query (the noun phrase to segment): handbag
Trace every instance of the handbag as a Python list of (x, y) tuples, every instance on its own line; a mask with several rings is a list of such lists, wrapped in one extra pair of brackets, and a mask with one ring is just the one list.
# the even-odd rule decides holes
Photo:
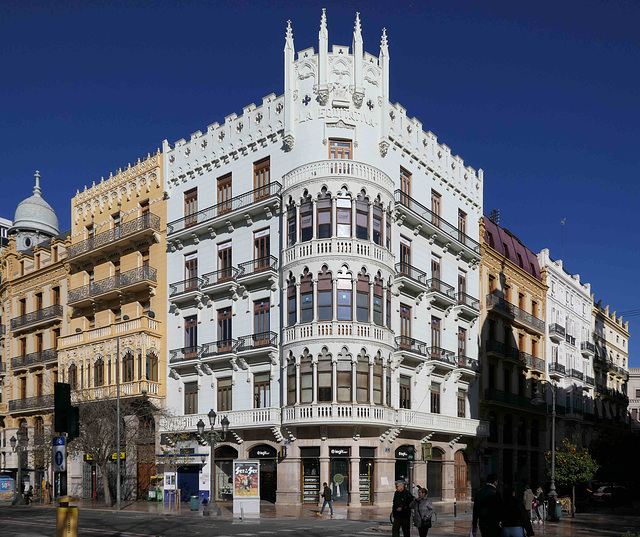
[(421, 521), (420, 528), (424, 528), (428, 529), (432, 527), (432, 520), (430, 516), (429, 518), (425, 519), (423, 518)]

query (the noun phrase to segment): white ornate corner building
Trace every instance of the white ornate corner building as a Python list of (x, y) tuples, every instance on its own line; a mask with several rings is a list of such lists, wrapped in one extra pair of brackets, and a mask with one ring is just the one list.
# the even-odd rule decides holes
[(234, 458), (260, 457), (263, 499), (287, 504), (318, 503), (321, 481), (331, 482), (334, 502), (353, 506), (390, 504), (396, 478), (408, 476), (407, 446), (416, 447), (415, 482), (429, 487), (431, 497), (447, 500), (470, 497), (472, 475), (479, 480), (478, 463), (469, 442), (488, 434), (488, 425), (477, 416), (479, 285), (479, 223), (482, 213), (483, 174), (466, 165), (399, 104), (389, 103), (389, 51), (384, 29), (378, 58), (364, 51), (358, 14), (351, 46), (329, 45), (326, 15), (323, 9), (318, 47), (295, 51), (291, 23), (287, 24), (284, 53), (284, 95), (267, 95), (260, 106), (252, 105), (173, 145), (164, 142), (168, 227), (167, 407), (176, 416), (160, 424), (165, 440), (174, 432), (194, 434), (181, 436), (184, 464), (178, 470), (178, 488), (206, 497), (209, 493), (210, 464), (207, 447), (195, 438), (196, 423), (212, 409), (230, 420), (230, 433), (216, 448), (214, 492), (216, 501), (229, 500), (231, 463)]

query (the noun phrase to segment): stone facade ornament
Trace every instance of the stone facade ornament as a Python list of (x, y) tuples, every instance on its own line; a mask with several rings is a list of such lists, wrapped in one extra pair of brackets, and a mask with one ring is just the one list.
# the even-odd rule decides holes
[(379, 144), (379, 148), (380, 154), (383, 158), (386, 157), (390, 144), (386, 141), (381, 141)]
[(356, 108), (360, 109), (363, 103), (364, 96), (364, 92), (360, 92), (356, 91), (353, 94), (352, 99)]

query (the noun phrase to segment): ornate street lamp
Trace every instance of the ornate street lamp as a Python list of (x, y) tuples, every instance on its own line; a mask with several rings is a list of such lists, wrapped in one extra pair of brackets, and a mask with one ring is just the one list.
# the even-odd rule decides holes
[(13, 503), (14, 505), (23, 503), (22, 488), (22, 454), (28, 444), (29, 439), (27, 429), (19, 428), (17, 432), (18, 439), (14, 436), (12, 436), (9, 442), (11, 447), (14, 452), (17, 452), (18, 457), (17, 470), (17, 478), (14, 490), (14, 496)]
[[(547, 518), (552, 521), (558, 521), (558, 518), (556, 514), (556, 508), (557, 494), (555, 484), (555, 472), (556, 452), (555, 443), (556, 411), (556, 385), (551, 382), (552, 402), (551, 425), (551, 470), (549, 500), (549, 512)], [(539, 406), (547, 403), (546, 402), (538, 388), (531, 402), (532, 405)]]
[(212, 514), (217, 515), (221, 515), (221, 510), (215, 501), (214, 483), (215, 461), (215, 449), (216, 443), (225, 440), (229, 427), (229, 421), (227, 415), (221, 420), (222, 432), (220, 433), (215, 431), (214, 428), (217, 414), (212, 408), (208, 414), (211, 430), (205, 433), (205, 424), (201, 418), (196, 425), (199, 436), (206, 439), (210, 446), (211, 457), (210, 478), (210, 494), (209, 503), (204, 507), (203, 515), (208, 516)]

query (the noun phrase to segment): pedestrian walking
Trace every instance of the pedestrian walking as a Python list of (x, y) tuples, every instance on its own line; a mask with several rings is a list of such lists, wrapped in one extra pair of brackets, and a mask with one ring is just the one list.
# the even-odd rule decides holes
[(434, 507), (432, 502), (427, 496), (429, 491), (425, 488), (419, 487), (418, 494), (418, 498), (411, 503), (411, 507), (413, 508), (413, 520), (414, 526), (418, 529), (419, 537), (426, 537), (429, 529), (432, 525), (432, 517), (434, 513)]
[(331, 494), (331, 490), (328, 486), (327, 482), (323, 482), (323, 491), (322, 496), (323, 500), (323, 505), (320, 512), (317, 512), (317, 515), (322, 515), (325, 507), (328, 503), (330, 511), (330, 516), (333, 517), (332, 498)]
[(536, 503), (535, 512), (535, 518), (534, 522), (538, 523), (542, 523), (546, 520), (546, 515), (545, 500), (546, 500), (542, 486), (537, 487), (535, 502)]
[(492, 473), (487, 476), (486, 483), (476, 494), (473, 509), (472, 527), (475, 534), (479, 526), (482, 537), (501, 537), (500, 523), (502, 507), (502, 499), (497, 489), (498, 479), (496, 473)]
[(506, 487), (504, 491), (504, 499), (501, 519), (502, 523), (501, 537), (529, 537), (534, 535), (531, 523), (530, 514), (528, 516), (524, 505), (520, 502), (516, 496), (515, 490), (511, 487)]
[(523, 504), (528, 516), (529, 520), (533, 519), (532, 518), (532, 510), (535, 497), (530, 485), (530, 484), (526, 483), (523, 498)]
[(396, 490), (394, 494), (392, 512), (393, 518), (392, 537), (399, 537), (400, 529), (402, 527), (403, 537), (409, 537), (410, 533), (411, 517), (411, 504), (414, 498), (410, 492), (406, 489), (404, 480), (398, 480), (396, 483)]

